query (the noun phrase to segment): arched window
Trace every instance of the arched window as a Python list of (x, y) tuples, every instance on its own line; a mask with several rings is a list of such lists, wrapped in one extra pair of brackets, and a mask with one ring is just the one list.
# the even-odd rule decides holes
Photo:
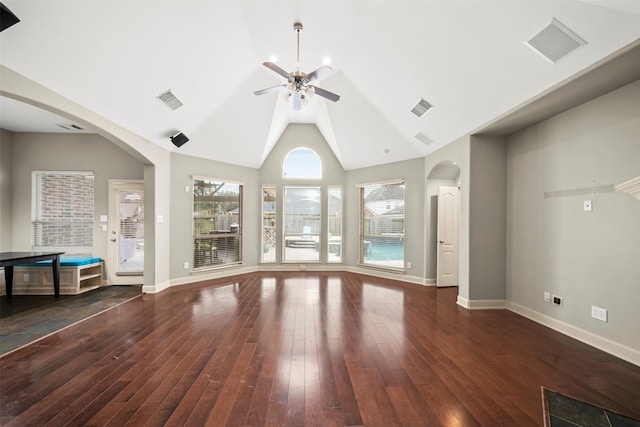
[(322, 179), (322, 163), (318, 155), (310, 149), (302, 147), (293, 150), (288, 154), (284, 161), (283, 172), (283, 177), (289, 179)]

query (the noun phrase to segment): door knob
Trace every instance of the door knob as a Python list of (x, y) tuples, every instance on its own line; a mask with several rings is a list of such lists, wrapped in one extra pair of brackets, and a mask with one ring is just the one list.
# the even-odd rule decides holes
[(116, 239), (114, 238), (113, 239), (109, 239), (111, 240), (109, 241), (116, 242)]
[(440, 240), (439, 243), (441, 244), (446, 243), (442, 240)]

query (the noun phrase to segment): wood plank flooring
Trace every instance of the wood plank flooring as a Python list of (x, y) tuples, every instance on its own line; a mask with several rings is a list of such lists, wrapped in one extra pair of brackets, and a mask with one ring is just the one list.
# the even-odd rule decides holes
[(212, 425), (369, 426), (542, 426), (541, 385), (640, 419), (640, 367), (625, 362), (505, 310), (467, 311), (455, 304), (457, 288), (437, 289), (346, 273), (262, 273), (172, 288), (157, 295), (144, 295), (0, 358), (0, 421), (1, 425), (100, 426), (146, 425), (191, 426)]

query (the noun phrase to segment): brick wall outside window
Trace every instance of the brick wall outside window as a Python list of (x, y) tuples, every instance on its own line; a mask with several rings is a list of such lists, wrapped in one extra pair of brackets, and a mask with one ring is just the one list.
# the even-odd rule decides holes
[(65, 251), (65, 255), (91, 255), (93, 250), (94, 182), (93, 172), (68, 172), (34, 171), (32, 177), (32, 246), (34, 251), (58, 250)]

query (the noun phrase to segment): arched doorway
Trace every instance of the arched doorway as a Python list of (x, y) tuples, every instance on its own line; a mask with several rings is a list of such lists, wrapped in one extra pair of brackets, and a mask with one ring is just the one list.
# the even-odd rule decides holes
[[(459, 198), (454, 196), (459, 193), (460, 183), (460, 168), (455, 162), (447, 160), (439, 163), (432, 169), (427, 178), (426, 193), (427, 225), (427, 245), (425, 266), (428, 280), (442, 286), (451, 286), (458, 285), (458, 259), (457, 248), (459, 244), (458, 239), (458, 215)], [(445, 202), (439, 204), (439, 198)]]

